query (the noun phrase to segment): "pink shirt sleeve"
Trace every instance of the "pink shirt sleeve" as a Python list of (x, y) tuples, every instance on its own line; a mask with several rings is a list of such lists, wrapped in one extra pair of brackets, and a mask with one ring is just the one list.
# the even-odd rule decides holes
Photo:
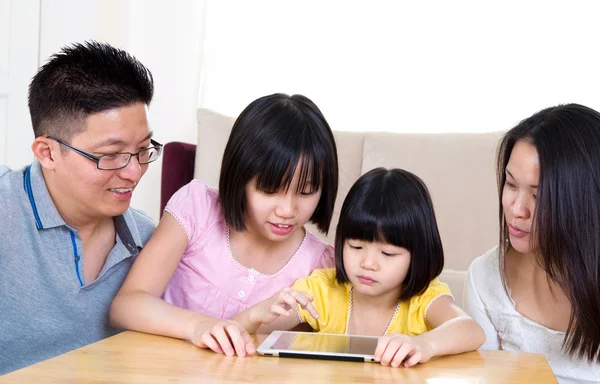
[(320, 261), (317, 265), (315, 269), (323, 269), (334, 268), (335, 266), (335, 254), (334, 249), (331, 245), (327, 244), (326, 244), (322, 257), (321, 256)]
[(190, 244), (192, 244), (200, 238), (210, 219), (215, 213), (220, 216), (220, 212), (214, 212), (220, 209), (218, 205), (218, 196), (217, 192), (209, 187), (204, 183), (198, 180), (193, 180), (184, 186), (172, 196), (165, 207), (165, 211), (172, 215), (184, 230), (188, 238)]

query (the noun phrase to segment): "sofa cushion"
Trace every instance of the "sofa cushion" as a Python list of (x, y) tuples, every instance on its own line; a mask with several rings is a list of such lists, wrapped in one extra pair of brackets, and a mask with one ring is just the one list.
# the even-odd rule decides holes
[(234, 118), (222, 115), (207, 109), (198, 109), (198, 139), (196, 151), (196, 156), (194, 172), (194, 178), (200, 179), (213, 188), (217, 188), (218, 184), (222, 158), (225, 146), (235, 119)]

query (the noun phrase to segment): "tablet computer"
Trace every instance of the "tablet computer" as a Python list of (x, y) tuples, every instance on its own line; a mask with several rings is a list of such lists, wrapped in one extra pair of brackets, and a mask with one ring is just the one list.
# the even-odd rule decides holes
[(375, 336), (360, 336), (305, 332), (281, 331), (273, 331), (261, 344), (256, 350), (260, 355), (286, 357), (318, 359), (351, 361), (370, 362), (375, 362), (374, 354), (379, 338)]

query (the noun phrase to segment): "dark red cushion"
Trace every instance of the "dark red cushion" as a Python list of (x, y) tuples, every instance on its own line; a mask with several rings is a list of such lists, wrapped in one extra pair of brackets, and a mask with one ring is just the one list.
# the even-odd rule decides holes
[(190, 182), (193, 178), (195, 162), (196, 145), (182, 142), (171, 142), (164, 145), (163, 152), (161, 182), (161, 200), (160, 209), (161, 217), (165, 206), (172, 195), (183, 186)]

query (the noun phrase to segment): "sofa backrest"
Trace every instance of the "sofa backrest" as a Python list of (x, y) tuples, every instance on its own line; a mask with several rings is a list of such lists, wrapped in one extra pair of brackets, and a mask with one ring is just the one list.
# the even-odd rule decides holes
[[(379, 166), (403, 168), (414, 173), (423, 179), (431, 193), (445, 253), (445, 268), (441, 278), (450, 285), (456, 301), (461, 306), (464, 276), (472, 260), (498, 243), (498, 203), (495, 172), (495, 156), (497, 144), (501, 136), (501, 132), (474, 134), (453, 133), (433, 134), (415, 134), (372, 132), (352, 132), (334, 131), (338, 152), (340, 174), (338, 195), (329, 234), (325, 236), (312, 226), (310, 230), (333, 245), (340, 208), (350, 187), (359, 176), (369, 170)], [(198, 114), (199, 127), (194, 178), (200, 179), (214, 187), (218, 186), (221, 159), (234, 119), (206, 109), (199, 109)]]

